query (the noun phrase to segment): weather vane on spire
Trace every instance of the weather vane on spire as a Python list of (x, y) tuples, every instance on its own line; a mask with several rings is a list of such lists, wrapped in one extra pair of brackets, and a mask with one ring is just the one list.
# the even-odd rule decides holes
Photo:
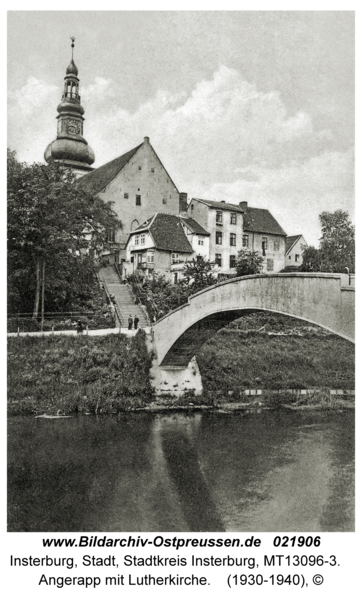
[(73, 59), (73, 55), (74, 43), (76, 38), (71, 36), (70, 38), (72, 42), (71, 46), (72, 50), (72, 61)]

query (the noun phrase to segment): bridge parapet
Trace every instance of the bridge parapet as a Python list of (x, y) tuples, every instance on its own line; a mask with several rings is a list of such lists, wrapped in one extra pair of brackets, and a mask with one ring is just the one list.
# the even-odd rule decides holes
[(264, 310), (292, 316), (320, 326), (350, 341), (354, 341), (354, 288), (351, 284), (351, 277), (347, 274), (315, 273), (275, 273), (240, 277), (221, 282), (190, 296), (188, 303), (166, 315), (153, 326), (153, 334), (160, 366), (186, 366), (202, 344), (219, 329), (248, 311)]

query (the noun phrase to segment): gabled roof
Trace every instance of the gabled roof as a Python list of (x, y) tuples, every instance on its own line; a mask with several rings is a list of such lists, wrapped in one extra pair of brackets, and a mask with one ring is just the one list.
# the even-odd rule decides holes
[(247, 207), (244, 212), (244, 222), (243, 227), (244, 231), (249, 231), (277, 235), (281, 235), (286, 236), (285, 232), (273, 216), (267, 209), (263, 209)]
[(289, 253), (293, 246), (302, 238), (304, 239), (301, 233), (300, 235), (288, 236), (286, 238), (286, 248), (285, 252), (286, 254)]
[(211, 234), (206, 230), (194, 219), (190, 217), (180, 217), (181, 221), (191, 230), (191, 232), (199, 235), (210, 236)]
[(157, 213), (131, 233), (130, 236), (143, 231), (149, 231), (154, 241), (156, 249), (173, 252), (192, 253), (193, 249), (183, 229), (180, 216), (162, 213)]
[(198, 198), (192, 198), (191, 202), (194, 201), (200, 202), (210, 207), (211, 208), (230, 211), (243, 213), (245, 211), (240, 206), (229, 203), (224, 202), (207, 200)]
[(118, 174), (122, 170), (143, 144), (140, 145), (131, 150), (119, 157), (105, 164), (91, 172), (78, 179), (76, 183), (76, 186), (87, 192), (94, 194), (100, 193)]

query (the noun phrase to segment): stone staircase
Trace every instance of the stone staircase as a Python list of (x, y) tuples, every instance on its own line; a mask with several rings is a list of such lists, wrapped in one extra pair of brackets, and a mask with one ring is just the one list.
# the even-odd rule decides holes
[(99, 272), (99, 278), (105, 285), (109, 294), (114, 296), (122, 324), (122, 328), (128, 328), (128, 318), (131, 313), (133, 319), (137, 316), (139, 320), (138, 327), (143, 328), (148, 327), (149, 324), (145, 315), (140, 306), (135, 304), (128, 284), (121, 283), (117, 272), (114, 266), (110, 266), (102, 269)]

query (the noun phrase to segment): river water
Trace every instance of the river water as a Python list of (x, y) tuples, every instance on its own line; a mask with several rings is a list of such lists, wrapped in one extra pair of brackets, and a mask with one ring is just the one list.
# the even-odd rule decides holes
[(235, 414), (200, 413), (134, 414), (107, 417), (83, 416), (52, 420), (27, 417), (10, 417), (8, 424), (8, 531), (97, 531), (101, 532), (168, 531), (287, 531), (354, 531), (354, 412), (285, 411), (276, 410)]

